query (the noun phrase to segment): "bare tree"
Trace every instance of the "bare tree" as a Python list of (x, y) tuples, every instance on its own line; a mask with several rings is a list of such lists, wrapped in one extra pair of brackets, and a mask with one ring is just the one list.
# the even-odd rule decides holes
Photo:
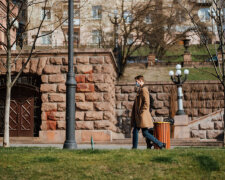
[[(4, 48), (6, 52), (7, 56), (6, 57), (6, 64), (5, 64), (7, 72), (6, 73), (6, 94), (5, 103), (4, 130), (3, 147), (8, 147), (10, 146), (9, 139), (9, 120), (10, 110), (11, 90), (12, 88), (27, 65), (31, 58), (35, 48), (35, 44), (36, 44), (38, 38), (48, 35), (49, 34), (40, 35), (40, 32), (46, 17), (46, 9), (48, 1), (49, 0), (35, 0), (29, 1), (17, 0), (15, 4), (12, 3), (11, 0), (6, 0), (6, 8), (7, 10), (4, 18), (6, 23), (2, 23), (0, 24), (1, 28), (1, 30), (5, 33), (7, 41), (5, 42), (1, 42), (1, 44)], [(40, 19), (40, 23), (38, 26), (31, 29), (28, 29), (29, 20), (29, 16), (23, 32), (17, 33), (16, 37), (14, 38), (13, 39), (12, 32), (13, 27), (14, 29), (14, 24), (18, 21), (22, 11), (24, 8), (26, 9), (31, 6), (37, 4), (41, 4), (39, 3), (43, 4), (44, 11), (41, 21)], [(20, 70), (15, 76), (16, 77), (12, 79), (12, 66), (15, 61), (19, 58), (21, 53), (23, 49), (23, 46), (21, 46), (21, 49), (19, 54), (14, 58), (12, 56), (12, 48), (20, 39), (20, 38), (23, 34), (28, 32), (30, 30), (35, 30), (36, 32), (29, 53), (24, 62)], [(51, 33), (55, 30), (53, 30), (49, 33)]]
[[(200, 23), (200, 19), (199, 18), (193, 10), (184, 5), (180, 1), (179, 5), (185, 10), (186, 14), (190, 17), (191, 21), (194, 26), (194, 30), (197, 35), (198, 35), (201, 42), (205, 47), (207, 49), (208, 55), (209, 55), (213, 66), (215, 71), (215, 74), (204, 70), (205, 71), (204, 72), (208, 73), (217, 78), (222, 85), (223, 86), (223, 90), (224, 96), (225, 94), (225, 43), (225, 13), (225, 2), (222, 0), (212, 0), (211, 3), (210, 10), (209, 8), (208, 14), (213, 22), (215, 22), (215, 26), (217, 30), (216, 34), (219, 41), (219, 45), (220, 45), (218, 50), (221, 54), (222, 56), (220, 60), (218, 57), (218, 66), (213, 59), (213, 55), (210, 50), (208, 44), (208, 38), (207, 34), (210, 34), (209, 29), (210, 28), (204, 28), (204, 32), (202, 29), (203, 26), (207, 27), (207, 24)], [(225, 147), (225, 123), (224, 124), (224, 135), (223, 144)], [(224, 116), (223, 121), (225, 122), (225, 114), (224, 112)], [(225, 103), (225, 96), (224, 97), (224, 105)], [(203, 71), (202, 68), (198, 70)], [(224, 111), (225, 112), (225, 107), (223, 107)]]
[[(56, 0), (53, 4), (52, 9), (54, 12), (54, 16), (56, 17), (57, 21), (53, 23), (56, 23), (58, 29), (58, 26), (63, 34), (64, 42), (66, 48), (67, 46), (68, 38), (67, 33), (68, 35), (68, 30), (63, 27), (64, 26), (68, 24), (68, 8), (66, 2), (64, 2), (60, 0)], [(88, 4), (88, 0), (82, 0), (74, 6), (74, 19), (79, 21), (74, 23), (76, 24), (76, 23), (80, 25), (80, 12), (81, 8), (82, 8)], [(77, 47), (79, 43), (79, 38), (75, 39), (75, 41), (77, 43)]]
[[(190, 29), (182, 25), (185, 18), (182, 14), (184, 10), (182, 8), (178, 8), (178, 5), (176, 1), (169, 4), (164, 4), (164, 1), (160, 0), (140, 1), (133, 1), (129, 2), (122, 0), (120, 4), (117, 7), (115, 16), (117, 16), (117, 22), (110, 16), (111, 22), (118, 28), (114, 28), (114, 34), (118, 33), (117, 34), (118, 38), (118, 45), (121, 50), (120, 54), (121, 54), (120, 60), (121, 74), (122, 74), (128, 58), (140, 49), (144, 47), (148, 49), (158, 57), (162, 57), (165, 53), (165, 52), (179, 41), (185, 38)], [(181, 31), (177, 31), (176, 27), (180, 27)]]
[(150, 19), (150, 21), (145, 28), (142, 28), (143, 33), (145, 37), (145, 45), (147, 45), (151, 51), (151, 52), (155, 54), (157, 58), (162, 58), (165, 54), (167, 50), (175, 45), (181, 40), (182, 40), (188, 36), (188, 32), (192, 29), (183, 23), (186, 22), (188, 18), (184, 13), (184, 10), (178, 6), (177, 1), (174, 1), (168, 4), (164, 5), (162, 1), (157, 1), (154, 8), (150, 9), (150, 10), (146, 16), (148, 15)]

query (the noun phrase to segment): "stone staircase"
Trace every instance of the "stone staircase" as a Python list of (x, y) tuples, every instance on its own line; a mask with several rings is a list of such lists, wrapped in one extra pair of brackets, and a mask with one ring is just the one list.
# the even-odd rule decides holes
[(224, 125), (223, 118), (224, 113), (223, 110), (219, 110), (199, 118), (190, 122), (189, 122), (188, 126), (190, 130), (190, 137), (193, 138), (198, 138), (198, 139), (207, 141), (214, 140), (220, 140), (222, 141), (224, 137), (223, 133), (224, 129)]
[[(204, 116), (203, 116), (199, 118), (188, 123), (187, 128), (189, 130), (190, 134), (190, 138), (180, 139), (182, 138), (176, 139), (171, 138), (171, 146), (223, 146), (223, 134), (224, 128), (223, 117), (224, 113), (223, 110), (219, 110)], [(130, 138), (126, 138), (124, 139), (114, 139), (112, 143), (117, 144), (132, 144), (132, 139)], [(145, 139), (141, 136), (139, 136), (139, 144), (141, 145), (145, 145)]]

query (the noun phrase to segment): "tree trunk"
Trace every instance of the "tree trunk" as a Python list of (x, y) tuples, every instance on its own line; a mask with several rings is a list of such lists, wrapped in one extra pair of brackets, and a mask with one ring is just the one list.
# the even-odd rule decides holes
[(7, 56), (7, 69), (6, 86), (6, 91), (5, 108), (4, 125), (4, 134), (3, 143), (3, 147), (8, 147), (10, 146), (9, 141), (9, 124), (10, 108), (11, 92), (11, 49), (8, 49)]
[(10, 4), (9, 0), (7, 0), (7, 16), (6, 21), (7, 25), (6, 29), (7, 47), (7, 65), (6, 63), (7, 68), (6, 85), (6, 91), (5, 108), (4, 125), (4, 134), (3, 143), (3, 147), (8, 147), (10, 146), (9, 139), (9, 123), (10, 109), (11, 91), (11, 55), (11, 46), (10, 25)]
[[(10, 83), (7, 83), (6, 92), (5, 108), (4, 124), (4, 132), (3, 147), (8, 147), (10, 146), (9, 141), (9, 123), (10, 107), (11, 91), (11, 87), (9, 87)], [(12, 77), (7, 77), (7, 82), (9, 82), (9, 78), (12, 79), (10, 78)], [(9, 76), (8, 74), (7, 76)]]

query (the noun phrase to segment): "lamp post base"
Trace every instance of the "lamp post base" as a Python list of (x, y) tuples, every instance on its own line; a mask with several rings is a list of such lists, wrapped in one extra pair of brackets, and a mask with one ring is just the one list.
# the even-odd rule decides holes
[(186, 115), (184, 111), (185, 110), (178, 110), (176, 113), (176, 115)]
[(77, 145), (75, 141), (70, 140), (66, 140), (63, 146), (63, 149), (77, 149)]

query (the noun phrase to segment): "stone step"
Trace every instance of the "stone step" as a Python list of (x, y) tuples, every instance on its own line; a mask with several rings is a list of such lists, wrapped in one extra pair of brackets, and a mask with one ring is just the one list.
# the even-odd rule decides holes
[[(221, 147), (223, 146), (223, 142), (222, 141), (210, 140), (201, 140), (197, 138), (193, 138), (191, 139), (171, 139), (170, 144), (171, 142), (171, 146), (217, 146)], [(132, 144), (132, 139), (130, 138), (125, 138), (127, 139), (119, 140), (113, 140), (112, 144)], [(145, 145), (146, 143), (144, 139), (143, 138), (139, 140), (139, 144), (141, 145)]]
[[(197, 138), (192, 138), (190, 139), (171, 139), (171, 146), (210, 146), (221, 147), (223, 146), (223, 142), (222, 141), (210, 140), (201, 140)], [(10, 137), (10, 144), (46, 144), (46, 143), (40, 140), (39, 137)], [(124, 139), (120, 139), (114, 140), (111, 142), (95, 142), (95, 144), (106, 144), (131, 145), (132, 143), (132, 139), (130, 138), (126, 138)], [(143, 138), (139, 138), (139, 145), (146, 145), (145, 139)], [(2, 145), (3, 140), (2, 136), (1, 138), (0, 136), (0, 142)], [(61, 144), (65, 142), (60, 142), (58, 143), (53, 143), (56, 144)], [(87, 142), (85, 143), (77, 143), (80, 144), (88, 144)]]
[[(41, 142), (39, 137), (10, 137), (10, 143), (15, 144), (35, 144), (44, 143), (42, 142)], [(0, 143), (4, 142), (3, 141), (3, 137), (0, 137)]]

